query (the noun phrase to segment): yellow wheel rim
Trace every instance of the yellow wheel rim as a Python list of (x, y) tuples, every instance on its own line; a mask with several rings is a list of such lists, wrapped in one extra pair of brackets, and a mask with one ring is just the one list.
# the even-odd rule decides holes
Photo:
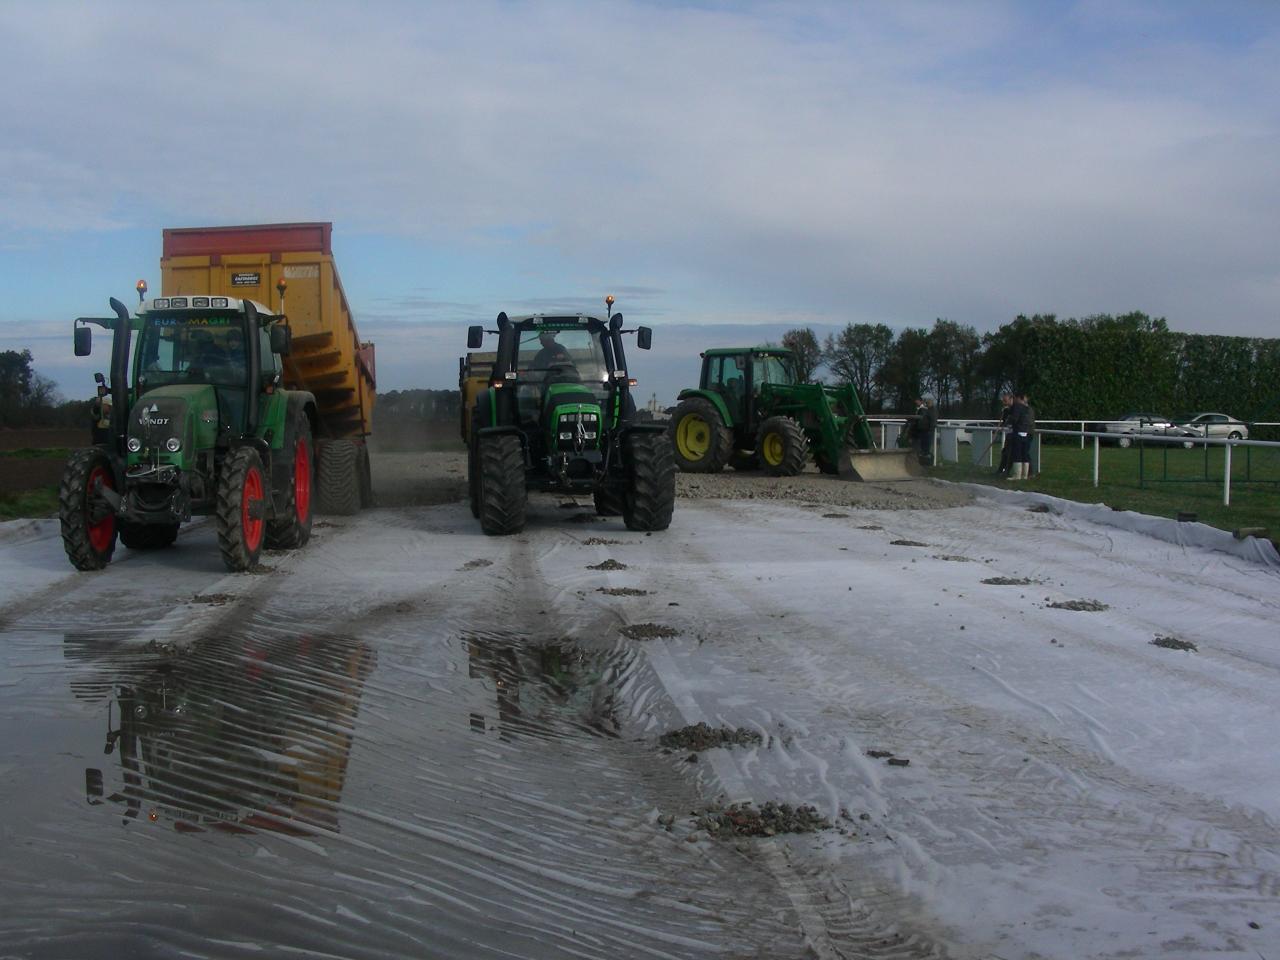
[(677, 423), (676, 442), (679, 453), (687, 461), (694, 462), (704, 459), (708, 455), (711, 445), (711, 429), (707, 421), (697, 414), (687, 414)]
[(777, 466), (782, 463), (785, 453), (785, 445), (782, 437), (775, 433), (769, 433), (764, 436), (761, 448), (761, 456), (768, 465)]

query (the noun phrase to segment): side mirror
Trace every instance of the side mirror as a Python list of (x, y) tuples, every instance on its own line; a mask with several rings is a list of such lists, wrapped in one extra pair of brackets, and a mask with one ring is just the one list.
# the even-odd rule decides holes
[(643, 326), (637, 328), (637, 346), (639, 349), (648, 350), (651, 348), (652, 338), (652, 332), (651, 328)]
[(291, 328), (276, 323), (270, 329), (270, 347), (272, 352), (282, 356), (288, 356), (291, 352)]
[(90, 356), (92, 347), (92, 337), (91, 330), (85, 326), (74, 328), (73, 336), (74, 340), (74, 355), (78, 357)]
[(468, 328), (468, 336), (467, 343), (468, 349), (476, 349), (482, 346), (483, 342), (484, 332), (483, 326), (477, 325), (473, 325)]
[(496, 324), (499, 330), (500, 331), (505, 330), (510, 321), (507, 315), (505, 312), (500, 312), (496, 319)]
[(615, 313), (610, 317), (609, 322), (611, 331), (616, 332), (621, 330), (623, 322), (623, 315), (620, 313)]

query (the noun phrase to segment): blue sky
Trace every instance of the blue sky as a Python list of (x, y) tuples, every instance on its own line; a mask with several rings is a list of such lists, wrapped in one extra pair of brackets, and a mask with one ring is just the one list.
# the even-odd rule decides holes
[(105, 311), (107, 296), (128, 296), (138, 276), (157, 284), (161, 229), (170, 226), (332, 220), (335, 252), (363, 336), (379, 343), (380, 389), (451, 385), (468, 324), (532, 306), (591, 304), (611, 291), (628, 317), (655, 326), (655, 353), (632, 364), (664, 399), (696, 373), (696, 349), (808, 323), (823, 332), (853, 321), (925, 326), (942, 316), (989, 331), (1022, 311), (1072, 316), (1143, 309), (1187, 331), (1276, 336), (1280, 292), (1280, 5), (1272, 3), (767, 3), (509, 2), (429, 3), (79, 3), (0, 0), (0, 120), (0, 349), (28, 348), (68, 397), (87, 394), (100, 360), (71, 357), (70, 319)]

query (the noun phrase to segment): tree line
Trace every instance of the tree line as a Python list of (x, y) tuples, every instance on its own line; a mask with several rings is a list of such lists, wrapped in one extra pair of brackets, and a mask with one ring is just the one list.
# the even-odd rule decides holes
[(853, 383), (867, 413), (911, 411), (915, 398), (932, 397), (943, 417), (990, 417), (998, 408), (1000, 394), (1006, 390), (1028, 393), (1039, 418), (1109, 419), (1131, 412), (1152, 412), (1168, 416), (1207, 410), (1226, 413), (1247, 421), (1280, 419), (1280, 339), (1191, 334), (1170, 331), (1166, 320), (1136, 312), (1061, 320), (1050, 314), (1023, 315), (982, 336), (973, 327), (938, 318), (931, 329), (911, 327), (895, 332), (885, 324), (849, 324), (820, 343), (812, 328), (796, 328), (785, 333), (781, 342), (795, 352), (799, 378)]

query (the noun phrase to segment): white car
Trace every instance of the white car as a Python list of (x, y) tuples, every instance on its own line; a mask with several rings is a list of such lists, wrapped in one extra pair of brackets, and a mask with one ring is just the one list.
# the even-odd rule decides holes
[(1201, 436), (1194, 431), (1174, 424), (1167, 418), (1157, 414), (1147, 413), (1130, 413), (1117, 420), (1098, 424), (1102, 432), (1126, 435), (1116, 441), (1120, 447), (1128, 447), (1132, 445), (1133, 439), (1140, 435), (1144, 440), (1156, 442), (1162, 441), (1181, 442), (1183, 446), (1189, 448), (1195, 445), (1189, 438)]
[(1245, 423), (1227, 415), (1218, 413), (1199, 413), (1182, 425), (1202, 437), (1217, 438), (1226, 438), (1234, 440), (1249, 439), (1249, 430)]

